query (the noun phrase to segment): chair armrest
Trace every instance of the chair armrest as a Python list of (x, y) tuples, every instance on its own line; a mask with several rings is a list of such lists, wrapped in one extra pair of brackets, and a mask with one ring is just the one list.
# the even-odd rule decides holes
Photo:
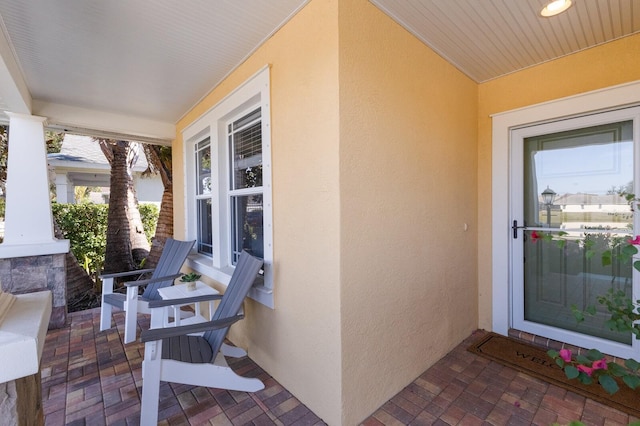
[(244, 314), (239, 314), (232, 317), (224, 318), (206, 322), (182, 326), (178, 326), (145, 330), (141, 331), (141, 341), (144, 342), (160, 340), (165, 338), (178, 336), (218, 329), (228, 327), (234, 323), (244, 318)]
[(184, 275), (181, 273), (176, 274), (167, 276), (154, 278), (150, 279), (138, 280), (125, 282), (124, 285), (128, 287), (136, 287), (156, 282), (160, 282), (164, 281), (173, 280)]
[(223, 295), (221, 294), (210, 294), (206, 295), (196, 296), (184, 298), (171, 299), (153, 300), (148, 302), (148, 306), (150, 309), (171, 306), (185, 305), (194, 303), (207, 301), (218, 300), (222, 299)]
[(134, 275), (138, 275), (154, 271), (154, 269), (142, 269), (140, 270), (136, 270), (124, 272), (113, 273), (107, 274), (103, 274), (99, 275), (100, 279), (111, 278), (115, 278), (129, 276)]

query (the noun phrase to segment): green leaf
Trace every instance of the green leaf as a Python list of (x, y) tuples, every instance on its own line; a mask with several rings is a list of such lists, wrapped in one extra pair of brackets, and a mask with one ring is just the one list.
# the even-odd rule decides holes
[(596, 252), (593, 250), (587, 250), (585, 253), (585, 255), (586, 259), (590, 259), (594, 256)]
[(566, 375), (568, 379), (574, 379), (578, 377), (579, 376), (579, 372), (577, 368), (573, 366), (570, 365), (565, 368), (565, 375)]
[(626, 367), (632, 371), (636, 371), (640, 370), (640, 363), (634, 359), (627, 359), (624, 364), (625, 364)]
[(580, 382), (586, 385), (590, 385), (593, 383), (593, 379), (588, 375), (586, 373), (580, 372), (579, 377)]
[(585, 310), (587, 310), (585, 311), (591, 315), (595, 315), (596, 313), (596, 307), (593, 305), (589, 305), (591, 306), (587, 306)]
[(630, 257), (638, 253), (638, 249), (633, 245), (627, 244), (622, 247), (622, 253)]
[(627, 370), (621, 366), (614, 362), (609, 362), (607, 368), (610, 373), (617, 377), (622, 377), (628, 374)]
[(583, 313), (580, 311), (577, 310), (573, 311), (573, 313), (574, 316), (578, 323), (579, 322), (583, 322), (585, 318)]
[(611, 376), (607, 374), (604, 374), (599, 376), (598, 380), (601, 385), (609, 394), (613, 394), (617, 392), (619, 389), (617, 382)]
[(576, 356), (576, 360), (579, 364), (588, 365), (590, 366), (593, 360), (590, 359), (586, 356), (582, 354)]
[(640, 377), (632, 375), (628, 375), (623, 377), (623, 381), (629, 388), (634, 389), (640, 387)]
[(608, 266), (612, 264), (612, 255), (610, 250), (607, 250), (603, 252), (601, 258), (602, 266)]
[(557, 240), (556, 242), (557, 246), (559, 249), (563, 249), (566, 245), (566, 240)]
[(587, 357), (590, 361), (595, 361), (600, 360), (605, 357), (604, 356), (599, 350), (595, 349), (590, 349), (587, 353), (586, 355)]
[(633, 262), (633, 266), (636, 270), (640, 271), (640, 260), (637, 260)]

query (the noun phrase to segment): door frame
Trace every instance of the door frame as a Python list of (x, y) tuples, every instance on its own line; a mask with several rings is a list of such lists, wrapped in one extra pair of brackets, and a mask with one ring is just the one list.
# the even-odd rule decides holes
[(512, 323), (510, 278), (512, 275), (510, 258), (512, 233), (510, 219), (513, 215), (511, 210), (510, 195), (510, 149), (511, 133), (513, 129), (576, 116), (640, 104), (640, 81), (629, 83), (580, 94), (492, 115), (492, 267), (492, 330), (497, 333), (507, 335)]

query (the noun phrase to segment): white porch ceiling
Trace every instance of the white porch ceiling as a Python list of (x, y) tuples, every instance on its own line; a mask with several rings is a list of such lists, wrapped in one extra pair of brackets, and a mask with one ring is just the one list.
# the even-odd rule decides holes
[[(539, 13), (548, 0), (370, 0), (377, 6), (422, 41), (476, 82), (483, 82), (532, 66), (621, 38), (640, 31), (640, 0), (573, 0), (574, 5), (563, 14), (547, 18), (541, 17)], [(640, 55), (640, 45), (636, 53)]]
[[(308, 2), (321, 0), (108, 0), (0, 0), (0, 109), (45, 116), (52, 125), (98, 134), (112, 133), (166, 141), (172, 139), (176, 121), (184, 114)], [(546, 0), (369, 0), (376, 6), (475, 81), (482, 82), (640, 31), (640, 0), (574, 0), (575, 5), (567, 13), (551, 18), (541, 18), (538, 14)]]
[[(144, 133), (166, 139), (177, 121), (183, 115), (297, 12), (309, 0), (46, 0), (0, 0), (0, 24), (7, 45), (0, 47), (0, 54), (8, 71), (0, 72), (0, 101), (5, 102), (0, 108), (46, 116), (57, 127), (78, 127), (86, 131), (96, 127), (118, 133)], [(27, 90), (26, 101), (15, 95), (23, 85)]]

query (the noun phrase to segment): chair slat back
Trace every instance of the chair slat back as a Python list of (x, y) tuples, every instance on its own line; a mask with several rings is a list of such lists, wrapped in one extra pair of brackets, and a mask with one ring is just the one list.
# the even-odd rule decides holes
[[(156, 278), (178, 274), (182, 266), (196, 241), (184, 241), (176, 240), (172, 238), (168, 238), (166, 242), (157, 265), (153, 273), (151, 278)], [(157, 300), (162, 299), (158, 293), (158, 289), (164, 287), (172, 285), (174, 279), (153, 283), (147, 285), (143, 293), (142, 298), (149, 300)]]
[[(243, 302), (255, 280), (259, 271), (263, 264), (263, 260), (259, 258), (254, 257), (244, 250), (240, 256), (233, 274), (225, 292), (213, 316), (212, 320), (231, 317), (239, 313)], [(208, 331), (203, 336), (211, 346), (214, 358), (218, 352), (228, 332), (229, 326), (221, 329)]]

